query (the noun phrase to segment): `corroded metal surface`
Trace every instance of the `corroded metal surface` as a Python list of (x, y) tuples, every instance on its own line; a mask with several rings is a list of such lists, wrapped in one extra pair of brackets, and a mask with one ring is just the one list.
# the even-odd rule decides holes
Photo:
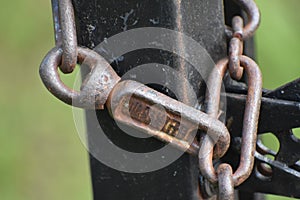
[(76, 91), (70, 88), (63, 83), (60, 78), (58, 71), (58, 67), (61, 62), (63, 54), (63, 50), (59, 48), (53, 48), (46, 56), (42, 62), (40, 69), (40, 75), (43, 82), (48, 90), (55, 96), (62, 101), (70, 105), (83, 108), (90, 109), (102, 109), (107, 100), (109, 94), (113, 87), (120, 79), (116, 73), (112, 69), (105, 59), (95, 52), (91, 50), (84, 48), (78, 48), (78, 62), (89, 68), (90, 72), (85, 78), (81, 87), (80, 91)]
[(77, 47), (77, 36), (74, 18), (75, 18), (73, 5), (71, 0), (52, 0), (53, 14), (54, 21), (55, 35), (56, 46), (62, 48), (63, 50), (62, 60), (59, 67), (63, 73), (71, 73), (76, 66), (77, 62), (77, 56), (78, 52)]
[[(236, 3), (240, 5), (243, 10), (247, 13), (248, 18), (248, 22), (243, 29), (242, 32), (239, 32), (241, 38), (246, 39), (252, 37), (255, 32), (257, 29), (260, 23), (260, 12), (254, 0), (234, 0)], [(232, 29), (227, 26), (226, 29), (227, 36), (230, 38), (235, 36), (233, 35), (236, 34)]]
[[(233, 175), (234, 186), (238, 186), (248, 178), (252, 170), (254, 162), (254, 156), (256, 141), (256, 137), (260, 107), (262, 89), (262, 80), (261, 73), (256, 63), (249, 58), (244, 56), (240, 57), (241, 64), (244, 68), (248, 78), (248, 91), (247, 98), (243, 120), (242, 140), (240, 162), (239, 166)], [(222, 83), (222, 79), (228, 66), (228, 59), (222, 59), (216, 66), (211, 74), (208, 82), (207, 109), (207, 113), (217, 117), (219, 108), (220, 94)], [(214, 143), (207, 135), (201, 145), (199, 156), (199, 167), (203, 176), (207, 178), (210, 182), (215, 183), (218, 181), (217, 174), (215, 171), (212, 161), (212, 148)]]
[(218, 184), (219, 188), (218, 199), (221, 200), (234, 200), (234, 191), (233, 174), (232, 169), (230, 165), (226, 164), (221, 164), (218, 168), (217, 172), (219, 181)]
[[(214, 151), (214, 157), (217, 158), (222, 157), (226, 152), (229, 146), (230, 140), (230, 136), (224, 124), (214, 118), (207, 115), (207, 114), (197, 110), (171, 98), (156, 91), (144, 85), (137, 82), (127, 80), (129, 81), (123, 81), (116, 85), (113, 90), (108, 101), (108, 108), (114, 119), (128, 125), (139, 129), (144, 132), (161, 140), (169, 143), (184, 151), (187, 150), (191, 153), (196, 155), (199, 149), (199, 145), (195, 137), (197, 128), (208, 133), (213, 138), (217, 138), (217, 145)], [(163, 111), (154, 107), (153, 112), (154, 115), (151, 119), (150, 110), (153, 105), (159, 105)]]
[(243, 67), (240, 67), (240, 63), (239, 56), (243, 54), (243, 43), (241, 34), (243, 33), (243, 26), (244, 26), (242, 17), (236, 16), (235, 16), (232, 21), (233, 30), (235, 34), (234, 33), (234, 37), (230, 40), (229, 47), (229, 72), (231, 77), (236, 80), (240, 80), (242, 78), (243, 72)]

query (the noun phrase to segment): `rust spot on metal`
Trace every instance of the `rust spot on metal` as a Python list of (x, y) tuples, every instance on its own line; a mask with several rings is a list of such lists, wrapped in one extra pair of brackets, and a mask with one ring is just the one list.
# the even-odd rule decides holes
[[(254, 33), (257, 29), (260, 23), (260, 12), (256, 4), (253, 0), (235, 0), (247, 14), (248, 18), (248, 22), (245, 26), (241, 32), (244, 34), (240, 35), (245, 39), (250, 38)], [(232, 38), (234, 34), (232, 28), (226, 27), (226, 33), (229, 38)]]
[[(262, 91), (262, 78), (260, 70), (256, 63), (248, 57), (244, 56), (240, 56), (241, 65), (247, 74), (248, 80), (248, 91), (244, 115), (242, 135), (242, 141), (240, 163), (236, 171), (234, 172), (233, 177), (234, 186), (238, 186), (248, 178), (253, 168), (255, 147), (256, 147), (257, 129), (260, 108)], [(226, 58), (219, 61), (210, 76), (207, 84), (208, 88), (208, 91), (206, 99), (207, 103), (207, 113), (211, 116), (216, 117), (219, 109), (220, 91), (223, 77), (228, 67), (229, 58)], [(199, 167), (202, 175), (212, 183), (216, 183), (218, 180), (217, 174), (214, 168), (212, 158), (214, 144), (212, 139), (207, 136), (205, 136), (199, 152)]]
[(60, 78), (58, 71), (58, 67), (61, 62), (63, 54), (63, 50), (60, 48), (53, 48), (46, 56), (42, 62), (40, 68), (40, 75), (43, 82), (47, 89), (55, 96), (62, 101), (70, 105), (82, 108), (89, 109), (102, 109), (112, 89), (120, 79), (120, 78), (111, 67), (109, 63), (101, 56), (97, 53), (92, 50), (78, 47), (78, 62), (80, 63), (84, 62), (85, 66), (89, 67), (90, 72), (84, 79), (80, 91), (76, 91), (70, 88), (63, 83)]
[[(219, 151), (216, 151), (215, 157), (221, 157), (227, 150), (229, 146), (230, 136), (225, 126), (219, 121), (210, 117), (206, 114), (171, 98), (152, 89), (140, 83), (133, 81), (122, 81), (115, 86), (108, 99), (107, 106), (114, 119), (118, 121), (133, 127), (145, 133), (155, 137), (191, 154), (197, 155), (199, 148), (199, 142), (195, 139), (196, 131), (199, 129), (207, 132), (211, 137), (215, 138), (219, 141), (218, 145)], [(160, 105), (162, 109), (157, 108), (155, 105)]]
[(234, 186), (232, 176), (232, 169), (230, 165), (226, 164), (221, 164), (218, 168), (217, 172), (218, 174), (218, 184), (219, 188), (218, 199), (221, 200), (234, 200)]

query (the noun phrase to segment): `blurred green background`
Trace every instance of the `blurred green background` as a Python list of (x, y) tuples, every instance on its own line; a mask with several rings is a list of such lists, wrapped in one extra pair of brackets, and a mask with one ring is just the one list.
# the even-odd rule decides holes
[[(50, 0), (17, 0), (13, 1), (3, 1), (0, 10), (0, 57), (1, 61), (0, 86), (1, 95), (0, 104), (0, 200), (61, 200), (65, 199), (82, 200), (90, 200), (92, 196), (87, 153), (80, 141), (75, 129), (71, 108), (63, 104), (48, 93), (42, 84), (38, 75), (38, 68), (41, 61), (48, 50), (53, 47), (53, 30)], [(262, 12), (262, 22), (256, 38), (257, 44), (257, 56), (264, 75), (264, 87), (271, 89), (275, 88), (286, 82), (300, 77), (300, 68), (298, 58), (300, 50), (300, 0), (256, 0)], [(277, 197), (275, 199), (286, 199)]]

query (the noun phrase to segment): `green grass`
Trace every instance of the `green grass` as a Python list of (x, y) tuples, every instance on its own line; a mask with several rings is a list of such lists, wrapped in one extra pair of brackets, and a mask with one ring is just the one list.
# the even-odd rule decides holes
[(0, 200), (60, 200), (71, 199), (75, 200), (92, 199), (90, 179), (87, 153), (80, 141), (74, 126), (71, 108), (52, 97), (42, 84), (38, 74), (38, 68), (43, 56), (54, 46), (50, 1), (26, 0), (27, 1), (18, 0), (2, 2), (0, 9), (0, 56), (1, 60), (0, 87), (1, 94), (0, 103), (1, 116), (0, 125), (0, 175)]
[[(0, 101), (0, 110), (1, 114), (0, 123), (0, 200), (63, 200), (67, 199), (80, 200), (90, 200), (92, 196), (87, 153), (80, 141), (75, 129), (71, 108), (62, 103), (49, 94), (42, 84), (38, 75), (38, 66), (46, 52), (54, 46), (50, 0), (41, 1), (35, 0), (17, 0), (2, 2), (0, 9), (0, 56), (1, 60), (0, 87), (1, 96)], [(300, 0), (257, 0), (262, 12), (262, 23), (257, 35), (257, 55), (264, 77), (264, 86), (271, 89), (275, 88), (286, 82), (299, 77), (300, 67), (298, 63), (300, 47), (300, 15), (298, 11)], [(72, 76), (65, 79), (71, 84)], [(286, 199), (280, 197), (271, 199)]]

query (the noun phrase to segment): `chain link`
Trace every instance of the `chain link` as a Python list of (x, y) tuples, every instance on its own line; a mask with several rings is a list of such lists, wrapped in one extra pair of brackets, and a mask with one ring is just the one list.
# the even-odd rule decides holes
[(62, 48), (63, 52), (62, 53), (62, 59), (59, 65), (60, 70), (64, 73), (72, 73), (77, 63), (77, 57), (78, 53), (77, 44), (77, 36), (76, 31), (75, 20), (74, 9), (71, 0), (52, 0), (52, 4), (54, 9), (55, 34), (56, 40), (56, 47)]
[[(240, 56), (241, 65), (247, 73), (248, 81), (248, 92), (244, 116), (242, 136), (241, 162), (239, 168), (234, 174), (234, 185), (237, 186), (243, 182), (250, 174), (253, 165), (255, 148), (257, 127), (262, 91), (262, 80), (261, 73), (255, 62), (248, 57), (244, 56)], [(225, 58), (218, 62), (218, 63), (211, 74), (207, 84), (208, 90), (206, 99), (207, 109), (207, 113), (211, 116), (216, 117), (219, 110), (220, 95), (222, 80), (228, 68), (229, 59)], [(218, 181), (217, 174), (214, 168), (212, 159), (213, 157), (213, 147), (216, 140), (205, 135), (199, 153), (199, 165), (202, 175), (207, 178), (210, 182), (215, 183)]]
[(230, 37), (228, 57), (219, 61), (210, 75), (207, 85), (207, 90), (206, 103), (207, 107), (206, 112), (213, 117), (217, 117), (219, 110), (222, 80), (228, 69), (231, 79), (240, 80), (246, 71), (248, 82), (248, 91), (244, 114), (242, 136), (242, 143), (241, 148), (240, 163), (236, 171), (233, 173), (230, 165), (226, 164), (218, 165), (216, 171), (213, 162), (213, 152), (216, 139), (205, 136), (200, 147), (199, 154), (199, 168), (201, 173), (210, 183), (214, 184), (218, 183), (219, 187), (219, 199), (234, 199), (234, 187), (239, 185), (245, 181), (250, 175), (252, 171), (254, 163), (254, 155), (256, 147), (257, 133), (257, 128), (260, 109), (262, 90), (262, 78), (260, 70), (257, 64), (251, 59), (243, 55), (243, 40), (252, 36), (259, 25), (260, 17), (259, 11), (254, 1), (250, 0), (238, 0), (237, 3), (247, 12), (249, 23), (243, 28), (243, 19), (239, 16), (235, 16), (232, 21), (232, 28), (226, 28), (227, 35)]
[[(260, 13), (258, 8), (254, 0), (234, 0), (247, 14), (248, 22), (243, 28), (241, 32), (239, 32), (241, 38), (244, 40), (251, 37), (254, 34), (258, 27), (260, 23)], [(232, 27), (226, 26), (226, 27), (225, 31), (228, 38), (233, 38), (235, 33)]]
[(103, 109), (109, 94), (115, 84), (119, 82), (120, 78), (104, 58), (94, 51), (86, 48), (78, 47), (78, 62), (80, 63), (84, 62), (85, 63), (84, 67), (88, 67), (88, 69), (92, 72), (82, 81), (86, 83), (82, 85), (79, 91), (74, 90), (65, 85), (61, 80), (58, 73), (58, 67), (61, 62), (63, 55), (63, 50), (60, 48), (54, 47), (45, 57), (41, 64), (40, 69), (40, 75), (43, 82), (46, 87), (51, 93), (62, 101), (70, 105), (83, 108), (90, 109)]
[(219, 180), (218, 185), (219, 187), (218, 198), (219, 196), (218, 200), (233, 200), (234, 198), (234, 191), (233, 174), (231, 166), (227, 164), (222, 164), (218, 167), (217, 172)]
[(232, 24), (234, 32), (233, 37), (230, 41), (229, 46), (229, 68), (230, 76), (236, 80), (240, 80), (242, 77), (243, 73), (243, 69), (244, 68), (240, 67), (240, 61), (239, 56), (243, 54), (243, 46), (242, 37), (243, 25), (243, 20), (241, 17), (237, 16), (235, 16), (232, 21)]

